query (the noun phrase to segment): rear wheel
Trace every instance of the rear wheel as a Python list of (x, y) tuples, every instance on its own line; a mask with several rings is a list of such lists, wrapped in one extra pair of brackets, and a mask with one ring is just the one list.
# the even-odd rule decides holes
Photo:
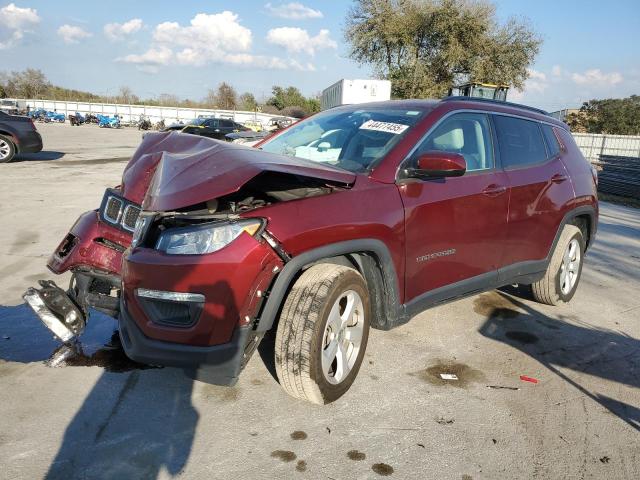
[(532, 292), (535, 299), (539, 302), (551, 305), (556, 305), (561, 302), (569, 302), (576, 292), (582, 269), (585, 246), (585, 241), (581, 230), (576, 225), (566, 225), (561, 234), (544, 277), (539, 281), (532, 284)]
[(9, 162), (14, 158), (16, 151), (15, 146), (11, 140), (5, 136), (0, 135), (0, 163), (5, 163)]
[(325, 404), (336, 400), (348, 390), (356, 377), (364, 356), (369, 332), (370, 303), (365, 281), (355, 269), (339, 265), (321, 264), (312, 267), (305, 271), (295, 283), (284, 304), (276, 335), (275, 350), (276, 371), (282, 387), (292, 396), (318, 404)]

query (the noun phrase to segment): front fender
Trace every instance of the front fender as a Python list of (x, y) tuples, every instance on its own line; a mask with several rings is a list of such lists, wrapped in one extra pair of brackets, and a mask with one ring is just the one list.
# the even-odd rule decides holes
[[(380, 322), (377, 328), (389, 329), (406, 321), (399, 299), (400, 299), (397, 276), (389, 249), (382, 241), (375, 239), (358, 239), (331, 244), (302, 253), (289, 261), (278, 275), (268, 295), (266, 303), (259, 316), (259, 321), (256, 331), (265, 332), (271, 329), (282, 304), (292, 284), (303, 268), (320, 260), (348, 254), (368, 254), (373, 255), (381, 275), (382, 287), (377, 293), (382, 297), (382, 307), (385, 323)], [(371, 284), (368, 290), (372, 291)]]

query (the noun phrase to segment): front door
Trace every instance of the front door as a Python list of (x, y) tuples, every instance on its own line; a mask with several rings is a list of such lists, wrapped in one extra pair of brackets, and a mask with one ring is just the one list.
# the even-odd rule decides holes
[(419, 146), (409, 161), (414, 163), (422, 152), (437, 150), (458, 153), (464, 156), (468, 171), (460, 177), (421, 181), (408, 179), (399, 186), (405, 212), (406, 264), (405, 303), (424, 295), (440, 300), (457, 296), (467, 290), (475, 290), (478, 286), (495, 280), (506, 233), (508, 198), (505, 174), (496, 167), (489, 117), (484, 113), (461, 113), (450, 115), (438, 125)]

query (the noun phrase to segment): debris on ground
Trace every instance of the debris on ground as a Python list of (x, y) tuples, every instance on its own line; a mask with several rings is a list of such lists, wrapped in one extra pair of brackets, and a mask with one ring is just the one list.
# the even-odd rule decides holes
[(457, 375), (448, 373), (441, 373), (440, 376), (443, 380), (458, 380), (458, 379)]
[(488, 388), (495, 389), (517, 390), (521, 389), (518, 387), (496, 385), (487, 385)]
[(536, 384), (538, 383), (538, 380), (535, 378), (524, 375), (520, 375), (520, 380)]

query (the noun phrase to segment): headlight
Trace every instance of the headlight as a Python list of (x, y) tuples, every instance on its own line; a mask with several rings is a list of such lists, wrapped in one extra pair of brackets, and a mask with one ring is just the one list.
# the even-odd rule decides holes
[(169, 254), (182, 255), (205, 254), (214, 252), (224, 247), (236, 239), (243, 232), (253, 235), (260, 230), (263, 221), (255, 219), (234, 222), (212, 223), (169, 229), (161, 233), (156, 245), (156, 249)]
[(149, 215), (145, 215), (141, 212), (136, 222), (132, 238), (131, 247), (134, 248), (140, 243), (153, 219), (153, 216)]

